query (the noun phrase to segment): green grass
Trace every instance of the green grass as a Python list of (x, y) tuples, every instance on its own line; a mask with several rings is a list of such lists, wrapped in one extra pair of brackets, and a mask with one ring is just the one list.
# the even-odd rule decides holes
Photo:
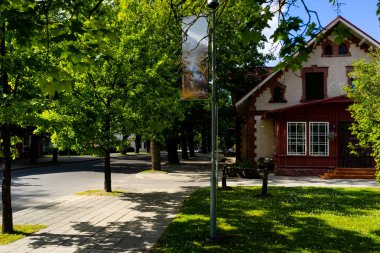
[(140, 151), (139, 153), (133, 152), (127, 152), (126, 156), (127, 155), (149, 155), (151, 154), (145, 151)]
[(169, 171), (161, 170), (156, 170), (148, 169), (150, 170), (145, 170), (139, 173), (154, 173), (163, 174), (167, 174), (168, 172)]
[(30, 235), (36, 232), (47, 227), (46, 225), (32, 225), (27, 224), (23, 225), (14, 225), (14, 233), (10, 234), (6, 234), (0, 233), (0, 245), (3, 245), (11, 243), (20, 239), (28, 235)]
[(268, 191), (271, 195), (265, 198), (256, 197), (261, 191), (261, 187), (237, 187), (230, 191), (218, 191), (217, 204), (217, 231), (219, 240), (212, 242), (206, 239), (209, 234), (209, 189), (201, 189), (193, 193), (185, 202), (179, 214), (173, 221), (155, 246), (152, 252), (274, 252), (380, 252), (380, 188), (328, 188), (306, 187), (269, 187)]
[(94, 196), (120, 196), (126, 193), (125, 191), (118, 191), (106, 192), (103, 190), (88, 190), (80, 192), (74, 194), (77, 195)]

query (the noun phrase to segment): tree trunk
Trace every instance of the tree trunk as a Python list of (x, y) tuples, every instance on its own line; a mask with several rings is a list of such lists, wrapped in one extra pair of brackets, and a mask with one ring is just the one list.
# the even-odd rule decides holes
[(138, 154), (141, 147), (141, 135), (136, 135), (135, 142), (136, 148), (135, 153), (136, 153)]
[(8, 127), (4, 126), (3, 125), (1, 135), (2, 133), (2, 151), (4, 155), (3, 162), (3, 167), (2, 190), (2, 194), (3, 216), (3, 224), (2, 229), (3, 233), (13, 233), (13, 219), (12, 215), (11, 192), (11, 154), (10, 147), (11, 149), (10, 135), (10, 131)]
[(177, 138), (171, 136), (166, 139), (166, 147), (168, 154), (168, 162), (172, 164), (178, 164), (179, 162), (177, 147)]
[(161, 170), (161, 166), (160, 151), (159, 143), (155, 141), (151, 141), (151, 148), (152, 166), (152, 170), (156, 170), (160, 171)]
[(37, 162), (38, 156), (38, 145), (39, 137), (37, 135), (33, 134), (32, 135), (31, 139), (30, 156), (30, 162), (33, 164)]
[(58, 148), (53, 148), (53, 155), (52, 162), (54, 163), (58, 163)]
[(182, 155), (182, 159), (186, 159), (185, 160), (189, 159), (187, 147), (187, 139), (186, 134), (184, 130), (182, 130), (181, 133), (181, 145)]
[(125, 141), (127, 138), (127, 136), (123, 135), (122, 138), (122, 144), (123, 142), (122, 147), (121, 154), (125, 155), (126, 153), (127, 155), (127, 150), (125, 145)]
[[(105, 174), (104, 189), (107, 192), (112, 192), (111, 181), (111, 173), (110, 154), (110, 144), (108, 143), (108, 139), (106, 144), (105, 153), (105, 166), (104, 170)], [(111, 134), (111, 116), (109, 111), (110, 109), (111, 101), (110, 97), (109, 99), (108, 97), (106, 106), (108, 111), (105, 116), (105, 121), (104, 130), (108, 137), (109, 139)]]
[[(2, 189), (2, 206), (3, 210), (2, 215), (2, 233), (13, 233), (13, 219), (12, 215), (11, 192), (11, 150), (10, 152), (11, 144), (11, 139), (9, 126), (3, 125), (1, 131), (1, 137), (2, 141), (1, 146), (4, 158), (3, 159), (3, 166)], [(3, 94), (11, 94), (11, 88), (8, 82), (8, 75), (5, 69), (2, 68), (0, 69), (1, 73), (1, 86)], [(5, 21), (3, 21), (1, 28), (1, 33), (0, 52), (1, 56), (5, 56), (6, 52), (5, 45), (5, 36), (6, 32)]]
[(150, 153), (151, 142), (149, 141), (147, 141), (146, 144), (146, 149), (147, 153)]
[(195, 157), (194, 142), (194, 133), (192, 129), (191, 129), (187, 131), (187, 141), (189, 149), (190, 157)]
[(202, 141), (201, 145), (202, 151), (203, 154), (207, 154), (208, 153), (207, 142), (207, 135), (206, 130), (204, 125), (202, 128), (201, 135)]
[(110, 150), (106, 150), (105, 153), (105, 173), (104, 190), (107, 192), (112, 192), (111, 181), (111, 172), (110, 155)]

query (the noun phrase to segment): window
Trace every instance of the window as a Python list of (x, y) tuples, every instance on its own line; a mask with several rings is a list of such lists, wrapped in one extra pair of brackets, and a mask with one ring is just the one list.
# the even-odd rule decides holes
[(309, 73), (305, 73), (305, 100), (309, 100), (322, 99), (324, 98), (324, 73), (322, 72), (307, 72)]
[(354, 78), (352, 76), (349, 80), (349, 85), (351, 90), (354, 90), (355, 88)]
[(347, 83), (349, 87), (351, 92), (355, 90), (355, 78), (351, 75), (350, 77), (350, 74), (353, 70), (354, 69), (353, 66), (346, 66), (347, 82)]
[(269, 102), (272, 103), (285, 103), (287, 102), (284, 97), (285, 91), (285, 86), (281, 84), (278, 84), (276, 87), (272, 88), (271, 89), (271, 98)]
[(328, 122), (310, 122), (309, 125), (309, 153), (310, 155), (321, 156), (328, 156), (329, 152), (329, 147), (328, 132), (329, 126)]
[(283, 99), (283, 89), (280, 87), (276, 87), (273, 92), (273, 100), (276, 101), (282, 101)]
[(339, 44), (339, 55), (347, 55), (348, 53), (347, 46), (345, 44), (341, 44), (340, 46)]
[(306, 123), (304, 122), (288, 122), (287, 125), (287, 151), (288, 155), (306, 155)]
[(329, 44), (325, 46), (324, 49), (324, 55), (329, 56), (333, 55), (333, 49), (331, 45)]
[(350, 56), (350, 52), (349, 51), (351, 43), (351, 42), (346, 41), (338, 45), (333, 42), (329, 40), (321, 42), (321, 45), (322, 52), (321, 57), (337, 57)]

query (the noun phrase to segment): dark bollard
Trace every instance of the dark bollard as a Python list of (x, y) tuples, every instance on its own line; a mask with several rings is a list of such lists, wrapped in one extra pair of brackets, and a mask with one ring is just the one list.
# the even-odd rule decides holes
[(222, 189), (225, 189), (223, 190), (227, 189), (227, 183), (226, 179), (227, 177), (226, 172), (226, 168), (224, 165), (222, 173)]
[(266, 196), (267, 194), (268, 178), (268, 162), (265, 162), (265, 166), (263, 171), (263, 175), (262, 192), (262, 196)]

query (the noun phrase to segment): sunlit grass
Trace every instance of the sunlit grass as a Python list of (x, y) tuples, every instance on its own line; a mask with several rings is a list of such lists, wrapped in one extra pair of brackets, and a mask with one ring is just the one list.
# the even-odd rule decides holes
[(164, 170), (156, 170), (148, 169), (150, 170), (145, 170), (139, 173), (151, 173), (155, 174), (153, 173), (162, 174), (168, 174), (168, 171)]
[(218, 191), (217, 202), (217, 212), (218, 240), (213, 242), (206, 239), (209, 234), (209, 189), (201, 189), (193, 193), (185, 202), (183, 207), (154, 248), (152, 252), (380, 252), (380, 188), (328, 188), (306, 187), (269, 187), (268, 192), (272, 195), (267, 198), (259, 198), (255, 196), (261, 192), (261, 187), (236, 187), (231, 191)]
[(120, 196), (126, 193), (127, 192), (118, 190), (117, 191), (107, 192), (103, 190), (88, 190), (80, 192), (74, 194), (77, 195), (94, 196)]
[(20, 239), (28, 235), (38, 232), (38, 231), (47, 227), (46, 225), (34, 225), (27, 224), (23, 225), (14, 225), (14, 233), (9, 234), (5, 233), (0, 233), (0, 245), (3, 245), (11, 243)]

